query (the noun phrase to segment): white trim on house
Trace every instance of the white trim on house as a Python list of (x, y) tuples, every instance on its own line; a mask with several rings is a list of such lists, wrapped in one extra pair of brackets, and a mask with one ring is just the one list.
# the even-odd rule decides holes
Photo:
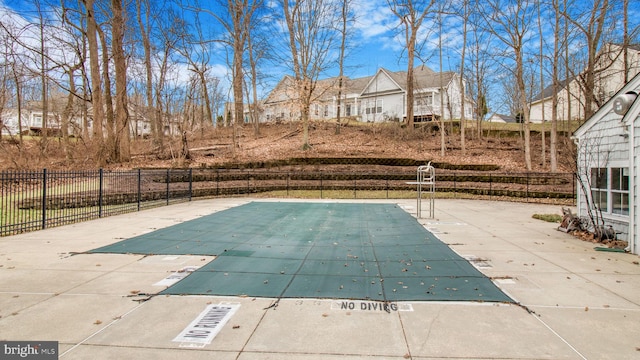
[[(380, 67), (373, 76), (351, 79), (345, 77), (341, 107), (350, 107), (350, 117), (367, 122), (404, 121), (406, 116), (406, 72), (400, 71), (394, 72)], [(418, 95), (415, 99), (420, 99), (420, 94), (424, 94), (432, 99), (432, 105), (422, 104), (414, 107), (414, 121), (427, 121), (442, 117), (448, 119), (460, 117), (461, 88), (456, 80), (458, 75), (452, 72), (437, 73), (422, 64), (414, 68), (414, 94)], [(296, 116), (272, 116), (276, 114), (284, 114), (283, 109), (296, 109), (295, 98), (295, 92), (291, 91), (292, 86), (290, 77), (285, 75), (268, 96), (264, 103), (263, 121), (280, 120), (295, 120)], [(330, 119), (336, 116), (337, 78), (318, 80), (317, 95), (312, 102), (310, 112), (310, 119)], [(465, 115), (466, 119), (472, 119), (474, 104), (471, 97), (465, 97)], [(375, 111), (371, 112), (372, 106), (367, 107), (369, 101), (376, 101)], [(445, 95), (444, 108), (440, 109), (440, 99)], [(316, 114), (314, 103), (319, 107)]]
[[(629, 198), (629, 251), (636, 254), (640, 253), (640, 243), (639, 239), (640, 231), (638, 227), (639, 222), (637, 217), (639, 212), (635, 205), (639, 203), (640, 190), (636, 187), (640, 182), (639, 176), (640, 166), (639, 162), (640, 152), (640, 142), (635, 138), (636, 134), (635, 128), (640, 125), (640, 94), (637, 94), (640, 90), (640, 74), (631, 79), (633, 83), (637, 82), (636, 90), (637, 96), (634, 102), (621, 121), (622, 121), (627, 128), (629, 152), (629, 160), (628, 164), (630, 173), (629, 180), (629, 189), (630, 193)], [(622, 91), (618, 94), (625, 94), (628, 90), (623, 93)]]
[[(624, 116), (614, 113), (614, 102), (617, 97), (628, 92), (640, 93), (640, 74), (634, 77), (624, 86), (573, 134), (573, 138), (578, 147), (578, 174), (585, 172), (585, 168), (606, 167), (610, 173), (610, 168), (628, 167), (629, 179), (629, 215), (615, 214), (609, 209), (603, 216), (604, 220), (614, 227), (616, 231), (623, 234), (622, 240), (628, 240), (630, 253), (638, 254), (640, 249), (639, 241), (638, 216), (639, 212), (636, 206), (639, 202), (640, 190), (638, 186), (640, 173), (640, 139), (636, 138), (640, 133), (636, 127), (640, 127), (640, 94), (635, 100)], [(593, 150), (595, 155), (593, 159), (585, 159), (585, 155), (581, 153), (581, 147), (586, 146), (580, 142), (591, 141), (596, 138), (604, 145), (597, 151)], [(586, 211), (585, 204), (586, 196), (578, 184), (578, 195), (577, 204), (579, 216), (583, 216)], [(608, 198), (608, 204), (612, 204), (612, 200)]]

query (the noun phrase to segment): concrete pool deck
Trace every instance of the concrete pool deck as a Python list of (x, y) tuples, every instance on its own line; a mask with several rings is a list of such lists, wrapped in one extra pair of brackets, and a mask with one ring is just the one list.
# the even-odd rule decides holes
[[(534, 213), (560, 213), (560, 206), (468, 200), (436, 200), (435, 218), (417, 220), (491, 279), (520, 305), (476, 302), (429, 302), (411, 301), (388, 304), (356, 300), (282, 299), (212, 296), (154, 296), (170, 283), (209, 262), (214, 257), (178, 255), (76, 254), (253, 201), (303, 201), (235, 198), (196, 201), (8, 237), (0, 238), (0, 341), (58, 341), (60, 359), (109, 359), (132, 358), (176, 359), (407, 359), (634, 359), (640, 356), (640, 257), (630, 254), (594, 251), (594, 245), (555, 230), (556, 225), (531, 218)], [(415, 214), (415, 200), (365, 200), (356, 202), (394, 203)], [(202, 328), (203, 337), (183, 336)]]

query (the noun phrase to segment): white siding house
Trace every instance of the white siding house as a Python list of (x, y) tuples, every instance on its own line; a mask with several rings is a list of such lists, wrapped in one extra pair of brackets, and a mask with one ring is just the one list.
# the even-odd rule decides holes
[[(345, 78), (341, 97), (342, 116), (350, 117), (366, 122), (404, 121), (406, 114), (406, 72), (394, 72), (381, 68), (372, 76), (353, 79)], [(422, 65), (414, 68), (414, 121), (429, 121), (443, 116), (447, 119), (460, 118), (461, 92), (457, 75), (452, 72), (438, 73)], [(293, 86), (293, 78), (285, 76), (267, 97), (264, 103), (263, 121), (276, 121), (297, 120), (300, 116)], [(337, 113), (338, 77), (318, 81), (314, 92), (310, 110), (310, 119), (318, 120), (335, 118)], [(473, 102), (467, 97), (465, 108), (465, 117), (471, 120), (473, 112)], [(440, 96), (443, 96), (444, 110), (440, 105)]]
[[(18, 111), (15, 109), (5, 109), (0, 116), (0, 126), (2, 135), (17, 135), (21, 129), (23, 133), (40, 133), (42, 129), (43, 112), (41, 110), (25, 109), (20, 110), (21, 122), (18, 121)], [(50, 111), (47, 121), (47, 128), (50, 132), (57, 133), (60, 129), (60, 121), (58, 115)]]
[(297, 99), (294, 87), (294, 78), (288, 75), (285, 75), (267, 97), (264, 102), (264, 106), (261, 118), (261, 121), (274, 122), (286, 121), (299, 118), (300, 114), (297, 110)]
[[(608, 44), (600, 50), (596, 67), (595, 92), (597, 103), (593, 104), (594, 109), (611, 99), (624, 85), (624, 76), (625, 72), (623, 52), (621, 46), (616, 44)], [(565, 80), (560, 83), (557, 97), (558, 101), (557, 120), (569, 120), (569, 108), (571, 111), (571, 120), (582, 120), (584, 116), (584, 109), (585, 97), (579, 79), (582, 74)], [(552, 117), (552, 104), (553, 88), (549, 86), (531, 100), (530, 107), (530, 121), (537, 123), (542, 122), (544, 111), (544, 121), (550, 121)], [(631, 78), (640, 72), (640, 45), (635, 44), (628, 47), (628, 62), (627, 77)]]
[(367, 122), (381, 122), (391, 120), (401, 120), (405, 114), (405, 108), (406, 94), (404, 88), (400, 85), (401, 81), (399, 76), (384, 69), (380, 69), (370, 80), (360, 94), (361, 110), (361, 120)]
[[(441, 117), (448, 119), (459, 119), (461, 115), (461, 90), (459, 84), (459, 77), (452, 72), (437, 73), (423, 65), (414, 68), (414, 122), (435, 120)], [(360, 95), (363, 110), (361, 121), (374, 122), (393, 120), (405, 121), (406, 113), (407, 83), (406, 72), (392, 72), (381, 68), (365, 87)], [(465, 118), (470, 120), (473, 116), (474, 104), (468, 96), (465, 100)]]
[(491, 117), (487, 119), (487, 122), (500, 123), (513, 123), (517, 122), (514, 116), (507, 115), (495, 113)]
[(636, 254), (640, 252), (637, 204), (640, 200), (640, 190), (638, 186), (640, 166), (640, 101), (637, 96), (640, 92), (640, 75), (636, 75), (575, 132), (573, 137), (577, 145), (578, 185), (578, 215), (588, 217), (590, 213), (602, 214), (601, 225), (610, 226), (618, 233), (618, 238), (629, 242), (629, 250)]

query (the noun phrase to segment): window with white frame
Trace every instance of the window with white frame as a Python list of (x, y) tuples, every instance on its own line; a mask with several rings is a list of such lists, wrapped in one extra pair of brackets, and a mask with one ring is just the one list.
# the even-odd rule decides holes
[(433, 104), (433, 93), (425, 93), (427, 94), (422, 94), (417, 96), (414, 102), (415, 107), (416, 106), (432, 106)]
[(42, 115), (34, 115), (33, 117), (33, 121), (32, 126), (41, 126), (42, 124)]
[(611, 188), (612, 210), (613, 214), (629, 215), (629, 168), (611, 168)]
[(620, 215), (629, 215), (629, 171), (627, 167), (610, 167), (605, 168), (591, 168), (591, 192), (593, 203), (593, 207), (599, 209), (604, 213), (608, 213)]
[(347, 104), (345, 108), (345, 116), (351, 116), (351, 104)]
[(383, 105), (382, 99), (377, 99), (379, 100), (371, 100), (366, 102), (365, 113), (368, 114), (382, 113)]

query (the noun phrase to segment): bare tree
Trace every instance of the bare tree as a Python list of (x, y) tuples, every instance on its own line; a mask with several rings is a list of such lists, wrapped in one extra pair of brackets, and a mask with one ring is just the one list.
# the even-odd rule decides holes
[(487, 77), (490, 70), (490, 55), (488, 47), (484, 45), (492, 41), (490, 34), (482, 25), (481, 16), (476, 8), (480, 3), (476, 1), (470, 15), (470, 24), (472, 28), (470, 33), (471, 39), (471, 43), (468, 48), (469, 52), (469, 68), (467, 72), (471, 74), (470, 76), (469, 89), (475, 105), (474, 112), (477, 121), (476, 128), (476, 137), (480, 139), (483, 135), (482, 128), (482, 124), (488, 111), (487, 98), (489, 91)]
[(603, 137), (601, 133), (596, 133), (592, 136), (581, 139), (577, 147), (577, 157), (578, 161), (576, 175), (578, 184), (582, 192), (585, 203), (585, 209), (587, 213), (587, 224), (583, 224), (587, 230), (593, 232), (598, 239), (603, 239), (606, 235), (606, 231), (602, 208), (607, 206), (606, 191), (594, 190), (595, 189), (605, 189), (607, 180), (607, 167), (610, 161), (611, 145), (603, 142)]
[(558, 119), (558, 95), (560, 88), (559, 73), (561, 45), (566, 47), (566, 44), (560, 44), (561, 27), (559, 1), (560, 0), (552, 0), (552, 5), (554, 13), (554, 43), (552, 55), (552, 80), (552, 93), (551, 116), (550, 150), (550, 167), (552, 172), (556, 172), (558, 164), (558, 135), (557, 131)]
[(303, 124), (303, 142), (302, 149), (306, 150), (310, 148), (309, 137), (309, 115), (310, 107), (319, 76), (325, 71), (331, 60), (329, 54), (334, 45), (336, 34), (334, 24), (336, 11), (334, 2), (330, 0), (300, 0), (290, 4), (289, 0), (283, 0), (282, 4), (289, 40), (288, 46), (291, 56), (294, 74), (295, 92), (297, 96), (298, 106)]
[(348, 31), (348, 25), (350, 21), (350, 2), (347, 0), (342, 0), (342, 3), (340, 17), (340, 26), (339, 30), (340, 36), (340, 45), (338, 62), (339, 64), (338, 87), (336, 113), (336, 128), (335, 133), (340, 134), (340, 128), (343, 126), (342, 121), (342, 101), (344, 85), (345, 81), (344, 76), (344, 72), (345, 52), (347, 43)]
[[(80, 135), (87, 142), (91, 137), (88, 116), (88, 103), (90, 100), (90, 92), (88, 89), (88, 72), (85, 64), (88, 57), (88, 43), (86, 33), (86, 12), (82, 12), (81, 8), (68, 7), (65, 1), (61, 1), (61, 17), (63, 26), (68, 29), (66, 32), (69, 36), (63, 35), (60, 37), (74, 39), (68, 42), (69, 52), (74, 54), (75, 59), (70, 61), (64, 61), (62, 66), (67, 74), (75, 72), (70, 68), (75, 68), (77, 63), (78, 76), (81, 78), (81, 85), (77, 91), (71, 91), (71, 84), (68, 85), (68, 91), (72, 92), (74, 96), (80, 100), (79, 104), (82, 123), (80, 124), (81, 128)], [(60, 39), (58, 41), (62, 43), (67, 41)], [(58, 85), (64, 88), (63, 84)]]
[(542, 168), (546, 167), (546, 149), (545, 128), (546, 122), (545, 115), (545, 103), (544, 99), (545, 83), (544, 69), (545, 55), (544, 57), (545, 50), (544, 46), (543, 33), (541, 3), (537, 3), (537, 18), (539, 42), (539, 74), (540, 88), (539, 86), (542, 101), (541, 104), (542, 109), (541, 110), (541, 152)]
[(465, 58), (467, 43), (467, 28), (469, 8), (468, 0), (463, 0), (462, 7), (463, 28), (462, 32), (463, 38), (460, 67), (460, 75), (459, 82), (461, 103), (460, 108), (461, 113), (460, 114), (461, 150), (463, 155), (466, 153), (465, 130), (466, 125), (465, 118), (466, 87), (464, 74), (465, 64)]
[(106, 164), (107, 156), (105, 149), (103, 136), (104, 116), (104, 110), (102, 90), (102, 83), (100, 73), (100, 67), (98, 41), (97, 37), (98, 27), (94, 5), (94, 0), (81, 0), (84, 5), (87, 25), (86, 33), (89, 50), (90, 73), (91, 79), (91, 98), (93, 117), (93, 140), (97, 147), (96, 160), (99, 166), (103, 166)]
[(125, 162), (130, 160), (130, 140), (129, 117), (127, 98), (127, 68), (125, 51), (124, 47), (125, 17), (122, 0), (111, 0), (113, 17), (112, 20), (112, 50), (114, 62), (116, 83), (115, 86), (116, 91), (115, 116), (116, 135), (114, 152), (114, 157), (117, 162)]
[(255, 9), (252, 13), (251, 21), (246, 23), (247, 49), (248, 74), (250, 79), (251, 87), (251, 92), (247, 94), (247, 98), (252, 97), (251, 105), (249, 109), (250, 118), (254, 128), (254, 135), (258, 136), (260, 132), (259, 122), (261, 113), (260, 102), (258, 98), (258, 84), (261, 76), (259, 64), (268, 57), (271, 47), (269, 44), (269, 31), (260, 31), (261, 28), (268, 26), (272, 19), (264, 13), (263, 8), (262, 0), (255, 2)]
[[(157, 47), (158, 55), (155, 59), (156, 63), (155, 67), (157, 72), (156, 78), (154, 82), (155, 90), (154, 120), (157, 128), (164, 138), (165, 129), (171, 130), (170, 118), (166, 109), (169, 105), (169, 100), (171, 89), (169, 75), (171, 69), (177, 65), (171, 58), (177, 51), (177, 45), (178, 45), (185, 27), (183, 20), (175, 10), (167, 10), (164, 18), (159, 18), (158, 27), (159, 31), (158, 36)], [(165, 147), (157, 150), (157, 155), (161, 158), (166, 158), (171, 156)]]
[[(145, 71), (145, 84), (146, 106), (149, 111), (154, 107), (154, 92), (153, 88), (154, 80), (152, 68), (153, 66), (152, 59), (151, 30), (153, 25), (152, 22), (151, 5), (150, 0), (136, 0), (136, 15), (143, 48), (143, 60)], [(162, 127), (155, 115), (147, 112), (147, 116), (153, 119), (150, 122), (151, 137), (154, 145), (160, 152), (164, 152), (163, 136)]]
[(405, 45), (408, 60), (406, 82), (406, 113), (407, 123), (410, 128), (414, 128), (414, 70), (415, 50), (418, 33), (422, 25), (425, 18), (432, 9), (435, 0), (423, 1), (403, 0), (387, 0), (391, 10), (398, 18), (403, 29)]
[(109, 50), (109, 46), (107, 36), (102, 28), (98, 25), (97, 31), (101, 46), (101, 49), (106, 49), (101, 52), (102, 64), (101, 62), (102, 74), (102, 80), (104, 84), (103, 89), (103, 98), (105, 110), (105, 126), (106, 132), (105, 147), (107, 154), (107, 162), (115, 161), (114, 155), (116, 147), (115, 124), (115, 116), (112, 92), (111, 73), (111, 53)]
[[(589, 118), (602, 103), (598, 96), (596, 83), (597, 73), (605, 70), (613, 62), (603, 64), (602, 59), (603, 56), (611, 56), (611, 54), (598, 53), (603, 41), (606, 37), (605, 31), (607, 26), (613, 24), (607, 21), (612, 11), (609, 0), (597, 0), (592, 2), (592, 7), (580, 13), (573, 13), (565, 8), (563, 14), (566, 19), (574, 28), (578, 30), (583, 37), (586, 47), (587, 56), (586, 61), (586, 65), (578, 77), (581, 89), (584, 94), (584, 115), (585, 119)], [(578, 7), (568, 7), (572, 10)], [(582, 8), (586, 8), (585, 3)]]
[(182, 42), (181, 46), (177, 47), (177, 50), (187, 62), (189, 66), (189, 70), (195, 74), (198, 81), (198, 87), (201, 92), (201, 98), (203, 102), (202, 108), (203, 112), (200, 123), (201, 136), (204, 136), (204, 131), (206, 126), (212, 126), (214, 121), (214, 113), (211, 101), (210, 90), (209, 74), (211, 67), (212, 51), (211, 44), (216, 41), (209, 38), (205, 34), (203, 27), (202, 21), (197, 11), (194, 15), (193, 32), (185, 32), (182, 36)]
[(217, 11), (197, 7), (197, 11), (204, 11), (218, 21), (225, 29), (228, 36), (220, 41), (226, 42), (232, 51), (232, 58), (231, 66), (232, 70), (233, 112), (234, 123), (233, 146), (234, 150), (238, 146), (236, 136), (236, 126), (242, 124), (244, 116), (244, 52), (246, 48), (247, 40), (247, 32), (252, 28), (247, 24), (250, 24), (255, 10), (261, 2), (260, 0), (229, 0), (225, 3), (220, 2), (219, 6), (225, 9), (226, 13), (222, 14)]
[(508, 48), (510, 54), (515, 65), (514, 77), (516, 82), (519, 99), (520, 110), (524, 119), (524, 149), (525, 161), (527, 170), (532, 170), (530, 130), (530, 117), (525, 80), (524, 61), (526, 36), (530, 28), (533, 9), (532, 0), (516, 0), (512, 1), (492, 0), (486, 0), (486, 10), (481, 14), (485, 19), (486, 25), (493, 35)]
[[(2, 31), (2, 45), (3, 49), (2, 66), (3, 80), (1, 85), (0, 104), (0, 116), (4, 115), (2, 111), (10, 106), (15, 108), (17, 118), (18, 138), (18, 145), (22, 148), (23, 142), (23, 124), (22, 120), (23, 102), (23, 84), (27, 78), (27, 74), (26, 67), (23, 63), (22, 56), (18, 53), (16, 39), (21, 31), (10, 23), (0, 22), (0, 28)], [(4, 119), (0, 118), (0, 133), (4, 128), (9, 129), (4, 123)], [(12, 93), (16, 95), (11, 96)]]
[(49, 84), (47, 71), (48, 67), (47, 56), (47, 49), (46, 45), (48, 42), (45, 36), (45, 20), (41, 6), (42, 5), (40, 1), (36, 1), (35, 4), (37, 9), (39, 21), (38, 27), (39, 31), (40, 39), (39, 38), (40, 47), (38, 56), (39, 58), (40, 71), (41, 89), (42, 118), (41, 129), (40, 150), (42, 155), (46, 154), (49, 125), (48, 123), (49, 113), (49, 91), (48, 84)]
[[(439, 61), (439, 89), (444, 89), (443, 74), (443, 56), (442, 31), (442, 26), (443, 22), (442, 17), (444, 13), (444, 2), (441, 2), (438, 11), (437, 17), (438, 21), (439, 33), (438, 39)], [(444, 124), (444, 108), (444, 91), (441, 91), (439, 98), (440, 102), (440, 133), (441, 155), (444, 157), (446, 153), (446, 144), (445, 140), (446, 136), (446, 132)]]

